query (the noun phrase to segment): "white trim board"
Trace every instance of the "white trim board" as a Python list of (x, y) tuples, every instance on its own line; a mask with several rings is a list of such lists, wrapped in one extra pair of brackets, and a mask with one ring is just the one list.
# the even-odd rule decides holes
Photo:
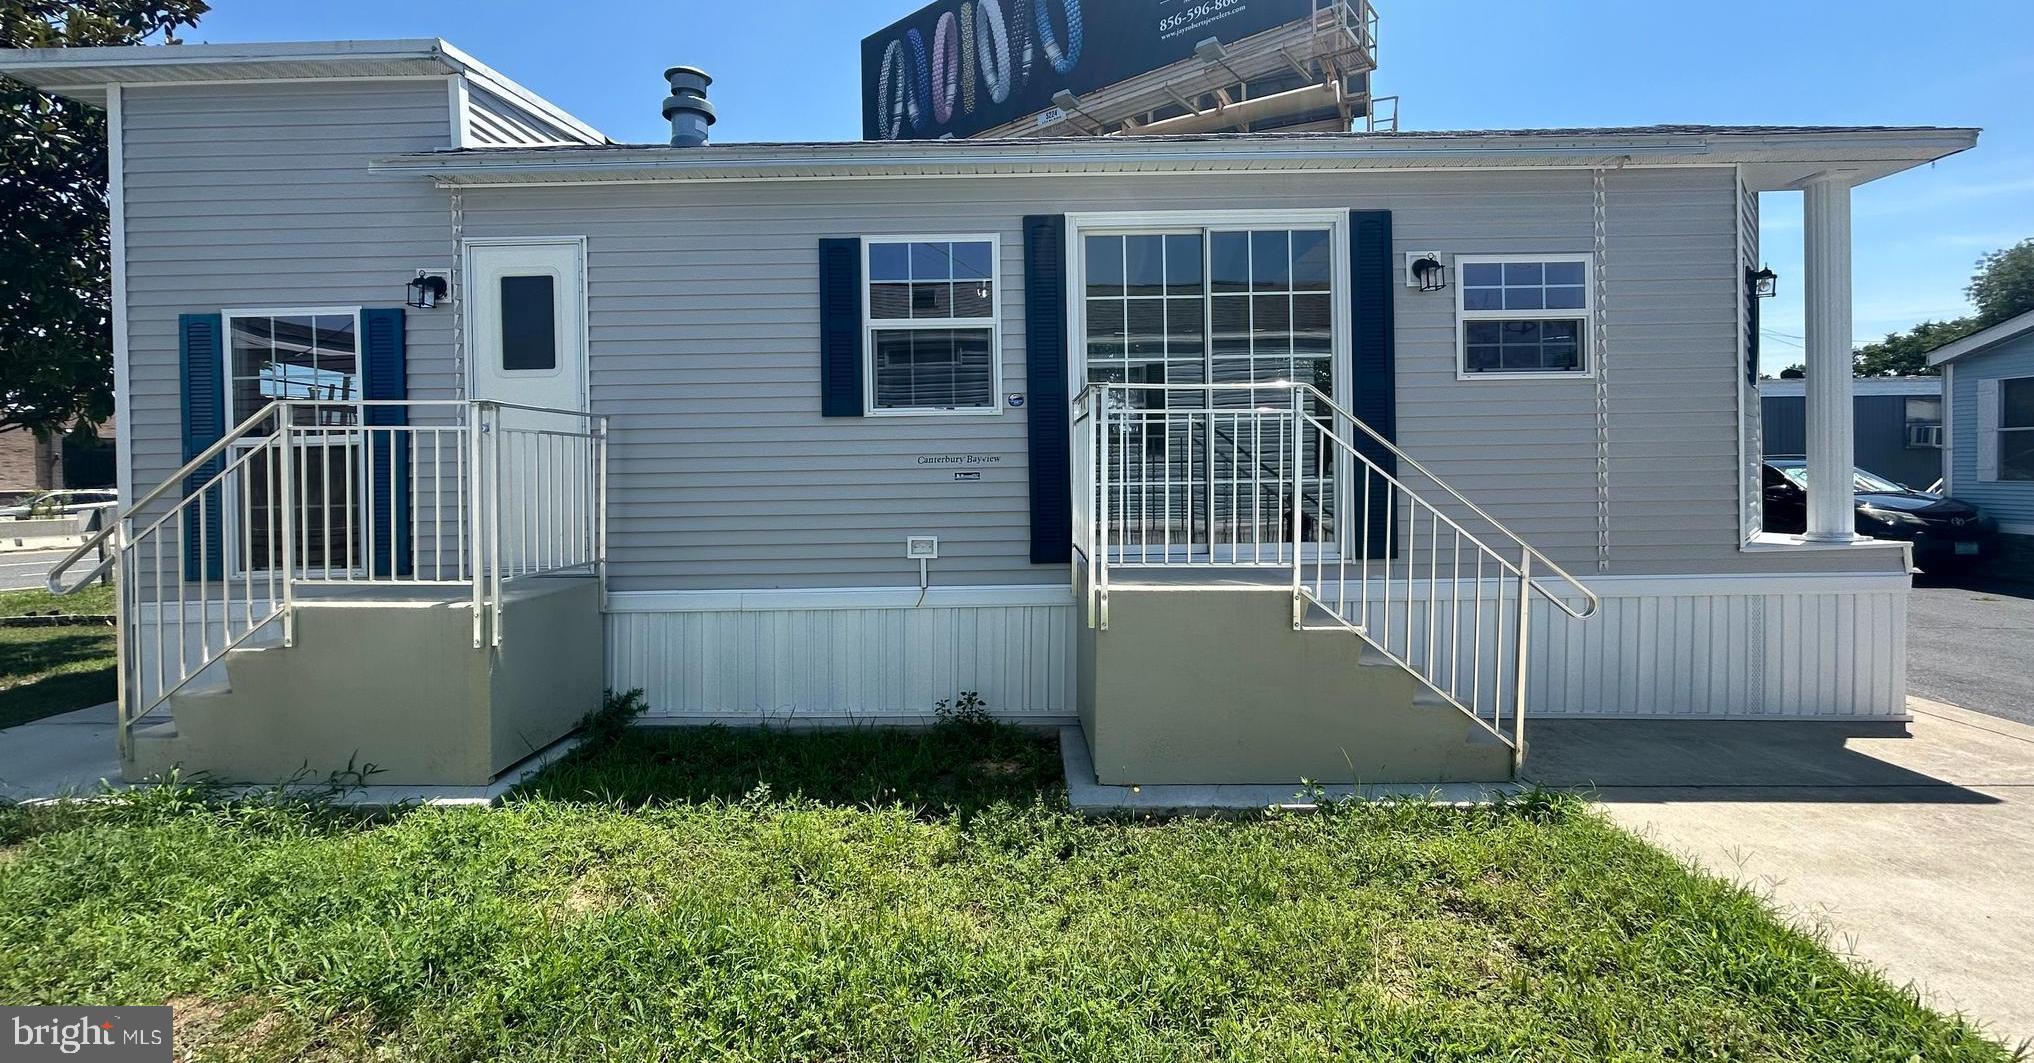
[(1071, 589), (1063, 583), (1031, 585), (934, 586), (922, 592), (916, 587), (885, 587), (667, 591), (610, 591), (607, 613), (714, 612), (764, 612), (788, 610), (837, 610), (943, 608), (1070, 607), (1076, 603)]
[(116, 484), (121, 505), (129, 505), (136, 496), (134, 478), (134, 438), (132, 432), (126, 224), (124, 167), (124, 101), (122, 85), (107, 85), (106, 111), (108, 134), (108, 191), (111, 285), (110, 289), (113, 371), (114, 375)]

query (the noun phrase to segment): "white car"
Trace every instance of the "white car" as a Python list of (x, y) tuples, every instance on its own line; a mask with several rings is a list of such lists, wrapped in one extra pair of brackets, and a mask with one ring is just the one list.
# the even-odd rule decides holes
[(22, 503), (0, 509), (0, 520), (18, 520), (49, 519), (71, 515), (93, 508), (117, 505), (118, 493), (110, 488), (50, 491)]

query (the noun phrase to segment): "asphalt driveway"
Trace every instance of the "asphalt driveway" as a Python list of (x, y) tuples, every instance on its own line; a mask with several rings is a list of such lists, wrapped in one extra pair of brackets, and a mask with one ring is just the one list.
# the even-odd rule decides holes
[(1966, 581), (1955, 583), (1919, 580), (1910, 597), (1908, 631), (1909, 692), (1914, 695), (2034, 726), (2034, 587)]

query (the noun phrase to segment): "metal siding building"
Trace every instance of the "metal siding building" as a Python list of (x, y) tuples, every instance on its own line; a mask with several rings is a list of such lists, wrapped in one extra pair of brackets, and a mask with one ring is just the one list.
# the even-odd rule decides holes
[[(1882, 380), (1862, 379), (1855, 382), (1854, 421), (1856, 464), (1861, 468), (1908, 486), (1925, 489), (1945, 476), (1943, 447), (1925, 444), (1925, 440), (1942, 438), (1942, 384), (1939, 376)], [(1799, 457), (1806, 452), (1806, 402), (1801, 383), (1789, 380), (1770, 380), (1759, 383), (1764, 430), (1764, 454), (1773, 457)], [(1933, 400), (1931, 405), (1910, 408), (1910, 399)], [(1910, 433), (1910, 425), (1924, 430)]]

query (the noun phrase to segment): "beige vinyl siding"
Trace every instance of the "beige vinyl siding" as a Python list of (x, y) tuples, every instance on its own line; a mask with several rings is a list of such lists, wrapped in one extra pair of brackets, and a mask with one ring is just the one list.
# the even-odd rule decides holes
[[(235, 309), (403, 305), (405, 281), (420, 267), (447, 268), (452, 258), (447, 196), (424, 183), (376, 179), (367, 173), (367, 160), (390, 153), (445, 147), (451, 138), (449, 95), (443, 78), (376, 81), (132, 88), (123, 91), (130, 379), (128, 392), (120, 397), (131, 417), (136, 491), (150, 489), (181, 465), (182, 402), (177, 327), (179, 314)], [(408, 358), (413, 398), (452, 397), (451, 311), (408, 314)]]

